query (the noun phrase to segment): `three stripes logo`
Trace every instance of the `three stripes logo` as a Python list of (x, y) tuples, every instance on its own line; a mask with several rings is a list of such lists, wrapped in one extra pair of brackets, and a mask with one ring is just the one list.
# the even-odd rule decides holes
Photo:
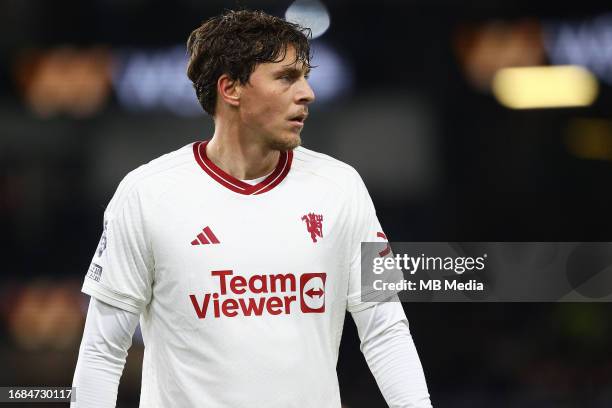
[(210, 227), (206, 226), (197, 236), (197, 238), (190, 242), (192, 246), (199, 245), (215, 244), (219, 244), (220, 242), (210, 228)]

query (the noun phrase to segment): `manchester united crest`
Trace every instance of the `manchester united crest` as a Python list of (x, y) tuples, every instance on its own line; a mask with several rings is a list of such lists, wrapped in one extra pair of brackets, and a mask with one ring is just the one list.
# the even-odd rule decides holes
[(322, 226), (323, 216), (319, 214), (309, 213), (302, 216), (300, 219), (306, 223), (307, 232), (310, 233), (311, 238), (314, 243), (318, 242), (317, 241), (317, 237), (322, 238), (323, 236)]

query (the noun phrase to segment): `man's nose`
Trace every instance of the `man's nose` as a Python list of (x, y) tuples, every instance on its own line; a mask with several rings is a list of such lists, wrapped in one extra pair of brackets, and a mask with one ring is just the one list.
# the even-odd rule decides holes
[(299, 103), (304, 104), (308, 104), (312, 103), (315, 99), (315, 95), (313, 90), (306, 79), (302, 78), (299, 89), (296, 95)]

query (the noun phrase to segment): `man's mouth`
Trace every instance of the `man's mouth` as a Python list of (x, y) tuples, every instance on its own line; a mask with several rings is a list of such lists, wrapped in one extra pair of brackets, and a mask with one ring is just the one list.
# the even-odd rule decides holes
[(308, 115), (307, 113), (300, 113), (289, 118), (289, 121), (296, 125), (303, 126), (306, 119)]

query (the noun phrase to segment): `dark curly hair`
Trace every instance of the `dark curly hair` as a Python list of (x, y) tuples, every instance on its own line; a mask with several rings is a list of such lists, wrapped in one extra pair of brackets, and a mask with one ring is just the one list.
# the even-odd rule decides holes
[(248, 83), (250, 76), (258, 64), (281, 61), (285, 56), (289, 44), (296, 49), (296, 62), (301, 61), (305, 67), (310, 68), (310, 48), (308, 40), (311, 35), (311, 30), (260, 11), (242, 10), (232, 10), (206, 20), (191, 33), (187, 41), (187, 48), (189, 59), (187, 75), (193, 83), (198, 100), (205, 111), (214, 117), (217, 95), (217, 79), (225, 73), (232, 79), (244, 84)]

